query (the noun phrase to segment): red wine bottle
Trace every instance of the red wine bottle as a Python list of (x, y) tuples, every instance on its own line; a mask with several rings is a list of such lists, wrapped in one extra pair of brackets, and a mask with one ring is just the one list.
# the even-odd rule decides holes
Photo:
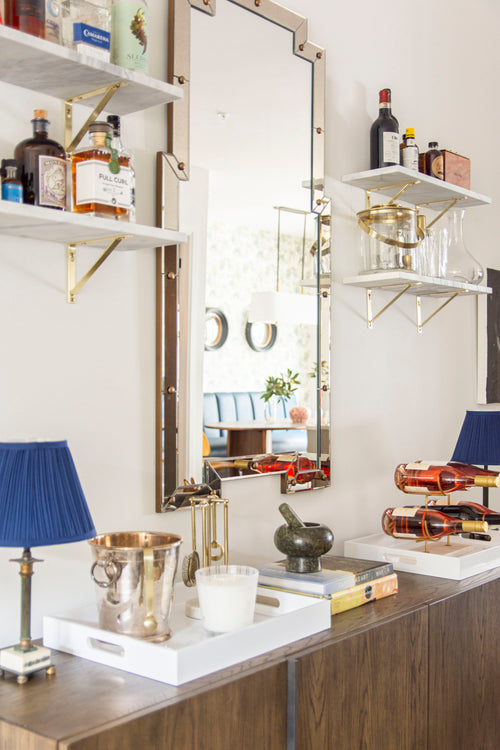
[(399, 125), (397, 120), (393, 115), (391, 111), (391, 90), (386, 88), (379, 91), (379, 116), (372, 124), (370, 132), (370, 168), (372, 169), (399, 164), (400, 159), (399, 148)]
[(382, 515), (382, 528), (385, 533), (397, 538), (407, 538), (436, 540), (444, 536), (465, 532), (484, 533), (488, 531), (488, 526), (487, 522), (463, 520), (450, 517), (432, 508), (413, 507), (399, 508), (387, 508)]

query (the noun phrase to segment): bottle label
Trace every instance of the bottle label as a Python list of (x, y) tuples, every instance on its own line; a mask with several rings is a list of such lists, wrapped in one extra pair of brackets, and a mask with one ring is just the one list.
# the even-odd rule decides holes
[(111, 9), (111, 62), (126, 68), (148, 72), (147, 31), (147, 6), (125, 0), (118, 2), (113, 2)]
[(108, 163), (96, 160), (90, 160), (76, 163), (76, 188), (75, 205), (83, 205), (89, 203), (95, 203), (129, 209), (131, 205), (132, 195), (132, 170), (128, 167), (121, 167), (119, 172), (114, 174), (110, 171)]
[(2, 193), (1, 191), (2, 200), (21, 203), (23, 202), (23, 192), (22, 185), (17, 183), (7, 183), (3, 182), (2, 185)]
[(109, 50), (111, 37), (110, 33), (101, 29), (79, 22), (73, 23), (73, 42), (76, 44), (82, 43), (98, 47), (104, 50)]
[(397, 133), (384, 131), (383, 134), (383, 162), (387, 162), (395, 164), (399, 164), (399, 137)]
[(420, 509), (420, 507), (396, 507), (391, 512), (391, 517), (414, 517)]
[(423, 460), (421, 461), (406, 463), (405, 468), (408, 470), (412, 470), (417, 469), (426, 470), (433, 466), (448, 466), (447, 462), (440, 460), (434, 460), (428, 461)]
[(39, 155), (38, 163), (39, 175), (39, 197), (38, 204), (42, 206), (56, 207), (62, 209), (66, 209), (66, 161), (61, 158), (43, 155)]
[(436, 177), (440, 179), (444, 179), (443, 160), (442, 155), (435, 157), (431, 163), (431, 175)]
[(413, 170), (418, 171), (418, 147), (411, 145), (412, 146), (407, 146), (401, 149), (402, 165), (407, 168)]

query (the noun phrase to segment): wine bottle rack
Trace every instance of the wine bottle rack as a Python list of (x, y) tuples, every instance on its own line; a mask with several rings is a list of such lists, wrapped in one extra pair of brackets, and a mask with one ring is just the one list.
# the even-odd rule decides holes
[[(416, 326), (419, 334), (429, 321), (456, 297), (467, 295), (477, 296), (492, 293), (492, 288), (484, 286), (457, 282), (448, 279), (423, 276), (411, 271), (397, 270), (359, 274), (342, 279), (344, 284), (366, 288), (366, 322), (369, 329), (373, 328), (373, 323), (404, 294), (410, 294), (416, 296)], [(491, 198), (398, 165), (346, 175), (342, 178), (342, 182), (365, 190), (368, 206), (373, 191), (388, 196), (393, 200), (400, 195), (406, 202), (440, 211), (438, 215), (428, 226), (453, 206), (464, 208), (491, 204)], [(394, 296), (375, 314), (373, 310), (373, 289), (383, 292), (391, 292)], [(441, 305), (424, 319), (422, 311), (422, 298), (445, 298)]]

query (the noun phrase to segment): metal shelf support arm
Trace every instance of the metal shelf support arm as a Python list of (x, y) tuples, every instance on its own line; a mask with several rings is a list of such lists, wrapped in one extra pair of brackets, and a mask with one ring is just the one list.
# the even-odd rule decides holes
[[(65, 150), (70, 154), (74, 151), (81, 141), (91, 123), (95, 121), (97, 117), (105, 107), (115, 93), (121, 86), (128, 85), (127, 81), (117, 81), (112, 84), (95, 89), (91, 91), (74, 96), (65, 100), (65, 121), (64, 130)], [(102, 94), (102, 97), (78, 132), (74, 138), (72, 138), (72, 110), (74, 103)]]
[(67, 272), (67, 303), (75, 303), (77, 295), (83, 287), (123, 239), (132, 236), (125, 234), (117, 236), (100, 238), (100, 240), (110, 241), (110, 243), (96, 261), (82, 277), (77, 283), (76, 280), (76, 249), (78, 245), (83, 245), (92, 243), (98, 241), (96, 239), (73, 242), (67, 246), (66, 260)]
[(373, 315), (372, 300), (372, 289), (367, 288), (366, 292), (367, 314), (367, 327), (372, 330), (373, 326), (373, 322), (379, 317), (401, 297), (413, 284), (409, 283), (402, 288), (396, 295), (393, 299), (388, 302), (377, 314)]

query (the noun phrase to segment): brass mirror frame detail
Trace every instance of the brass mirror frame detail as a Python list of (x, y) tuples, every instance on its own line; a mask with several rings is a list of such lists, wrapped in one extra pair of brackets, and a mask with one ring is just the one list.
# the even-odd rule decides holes
[[(177, 281), (179, 266), (179, 251), (176, 246), (157, 248), (156, 266), (156, 512), (164, 511), (164, 498), (172, 492), (178, 483), (177, 470), (178, 461), (177, 440), (178, 411), (177, 370), (179, 343)], [(157, 153), (156, 225), (160, 227), (179, 230), (179, 182), (189, 180), (190, 168), (189, 139), (190, 91), (191, 7), (212, 15), (216, 14), (216, 0), (170, 0), (168, 12), (168, 45), (167, 82), (181, 86), (184, 97), (167, 105), (167, 151)], [(326, 59), (325, 50), (309, 41), (306, 18), (272, 0), (228, 0), (293, 33), (293, 54), (312, 64), (311, 171), (311, 211), (319, 215), (330, 210), (329, 200), (324, 196), (325, 81)]]

